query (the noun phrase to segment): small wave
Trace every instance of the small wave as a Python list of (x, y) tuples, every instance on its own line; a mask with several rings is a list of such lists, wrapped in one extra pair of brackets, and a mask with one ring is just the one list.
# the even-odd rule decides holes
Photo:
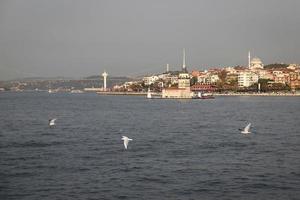
[(6, 148), (11, 148), (9, 147), (19, 148), (24, 148), (29, 147), (38, 148), (42, 147), (57, 146), (62, 145), (65, 143), (56, 141), (52, 142), (39, 142), (33, 141), (29, 141), (27, 142), (22, 143), (20, 142), (14, 142), (6, 144), (7, 145), (3, 147)]

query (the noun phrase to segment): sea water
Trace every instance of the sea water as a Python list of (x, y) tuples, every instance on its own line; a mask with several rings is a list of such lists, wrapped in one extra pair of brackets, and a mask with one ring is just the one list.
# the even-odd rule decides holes
[[(216, 97), (216, 99), (198, 100), (176, 100), (148, 99), (136, 96), (104, 96), (86, 93), (80, 94), (29, 92), (16, 93), (3, 91), (0, 95), (0, 199), (118, 199), (266, 199), (300, 199), (300, 97)], [(251, 133), (247, 135), (241, 134), (239, 129), (244, 128), (248, 122), (252, 124)], [(125, 151), (122, 139), (123, 135), (133, 139)], [(57, 118), (55, 127), (48, 127), (49, 118)]]

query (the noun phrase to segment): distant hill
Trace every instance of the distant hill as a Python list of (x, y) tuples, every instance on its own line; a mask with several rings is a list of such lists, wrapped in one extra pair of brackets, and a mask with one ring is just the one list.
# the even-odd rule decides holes
[[(84, 78), (77, 78), (55, 77), (35, 77), (25, 78), (8, 81), (4, 81), (0, 82), (0, 87), (10, 88), (13, 87), (17, 87), (24, 90), (33, 90), (37, 89), (44, 90), (48, 90), (49, 88), (56, 89), (54, 88), (75, 89), (82, 89), (92, 87), (103, 87), (103, 78), (98, 75), (95, 75)], [(133, 79), (132, 78), (124, 77), (113, 77), (109, 76), (107, 79), (107, 87), (112, 87), (117, 84), (122, 84), (128, 81), (132, 81)]]
[[(115, 76), (108, 76), (108, 79), (117, 80), (127, 80), (131, 79), (131, 78), (120, 76), (121, 77)], [(86, 77), (83, 79), (92, 80), (99, 80), (97, 79), (103, 80), (103, 77), (98, 75), (93, 75), (91, 76)]]
[(283, 64), (276, 63), (272, 64), (269, 64), (264, 66), (264, 69), (271, 69), (282, 68), (286, 68), (290, 65), (286, 64)]
[(59, 77), (32, 77), (18, 78), (10, 80), (8, 80), (8, 82), (11, 81), (41, 81), (56, 80), (71, 80), (75, 78), (63, 77), (57, 76)]

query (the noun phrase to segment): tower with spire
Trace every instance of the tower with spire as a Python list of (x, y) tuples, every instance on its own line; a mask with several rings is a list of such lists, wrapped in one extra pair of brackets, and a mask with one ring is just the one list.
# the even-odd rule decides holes
[(190, 76), (187, 70), (186, 65), (186, 60), (185, 49), (183, 49), (183, 59), (182, 68), (178, 76), (178, 87), (175, 87), (163, 88), (162, 93), (162, 98), (185, 98), (187, 99), (192, 98), (192, 94), (190, 88)]
[(106, 86), (108, 73), (105, 71), (102, 73), (103, 79), (103, 91), (106, 91), (107, 89), (107, 84)]
[(179, 74), (178, 81), (178, 88), (189, 88), (190, 86), (190, 77), (186, 67), (186, 62), (185, 47), (183, 50), (183, 59), (182, 70)]
[(250, 50), (248, 53), (248, 67), (250, 70), (251, 59)]
[(187, 72), (186, 65), (186, 59), (185, 48), (183, 48), (183, 59), (182, 70), (183, 72)]

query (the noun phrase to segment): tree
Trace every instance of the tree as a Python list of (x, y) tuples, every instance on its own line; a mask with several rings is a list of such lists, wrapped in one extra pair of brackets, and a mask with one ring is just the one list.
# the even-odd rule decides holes
[(218, 76), (222, 83), (225, 83), (227, 75), (227, 71), (226, 70), (222, 70), (222, 71), (218, 73)]
[(191, 86), (196, 84), (198, 82), (198, 78), (194, 76), (194, 77), (191, 78), (190, 84)]
[(260, 91), (263, 92), (267, 92), (269, 89), (269, 82), (272, 80), (268, 79), (259, 79), (258, 82), (260, 85)]
[(272, 64), (269, 64), (264, 66), (264, 69), (270, 69), (283, 68), (287, 68), (289, 65), (288, 64), (284, 64), (280, 63), (282, 64), (276, 63)]

